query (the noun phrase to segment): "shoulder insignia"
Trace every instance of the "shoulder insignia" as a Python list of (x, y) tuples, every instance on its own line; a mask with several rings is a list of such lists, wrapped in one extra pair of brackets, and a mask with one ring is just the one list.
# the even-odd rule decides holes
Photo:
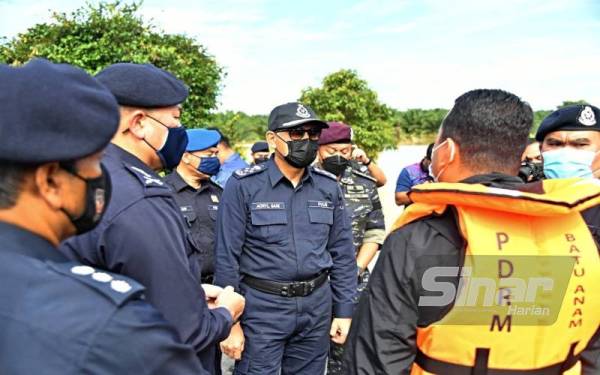
[(126, 164), (126, 168), (137, 178), (144, 187), (156, 187), (160, 188), (169, 189), (169, 188), (161, 178), (156, 175), (153, 175), (147, 172), (140, 168), (130, 165)]
[(238, 179), (253, 175), (263, 171), (267, 169), (267, 168), (264, 164), (260, 164), (240, 169), (236, 170), (233, 174)]
[(325, 176), (334, 180), (337, 182), (337, 177), (333, 174), (329, 172), (319, 168), (315, 167), (313, 167), (313, 171), (321, 175)]
[(84, 284), (110, 300), (118, 306), (122, 305), (127, 301), (133, 298), (138, 298), (142, 296), (145, 289), (141, 284), (125, 276), (112, 273), (74, 262), (59, 263), (47, 262), (50, 268), (56, 272), (76, 280)]
[(367, 179), (373, 182), (376, 182), (377, 180), (375, 178), (368, 174), (361, 171), (355, 170), (357, 169), (352, 169), (352, 173), (356, 175)]

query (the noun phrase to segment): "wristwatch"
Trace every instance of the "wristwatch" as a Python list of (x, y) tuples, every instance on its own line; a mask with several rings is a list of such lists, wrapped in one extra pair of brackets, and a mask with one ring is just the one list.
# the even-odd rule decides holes
[(370, 157), (368, 162), (363, 165), (368, 166), (371, 164), (372, 160), (372, 158), (371, 160)]

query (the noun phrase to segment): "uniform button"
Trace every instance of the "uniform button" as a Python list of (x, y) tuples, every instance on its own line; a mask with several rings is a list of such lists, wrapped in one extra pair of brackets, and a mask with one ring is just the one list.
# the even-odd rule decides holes
[(73, 274), (85, 276), (92, 274), (95, 272), (95, 269), (89, 266), (85, 266), (81, 265), (82, 266), (75, 266), (71, 268), (71, 271)]
[(114, 278), (110, 275), (106, 273), (101, 272), (97, 272), (93, 274), (92, 273), (92, 278), (97, 281), (100, 282), (105, 283), (110, 281)]
[(111, 283), (111, 288), (116, 291), (121, 293), (125, 293), (129, 292), (132, 288), (130, 284), (128, 282), (121, 280), (113, 280)]

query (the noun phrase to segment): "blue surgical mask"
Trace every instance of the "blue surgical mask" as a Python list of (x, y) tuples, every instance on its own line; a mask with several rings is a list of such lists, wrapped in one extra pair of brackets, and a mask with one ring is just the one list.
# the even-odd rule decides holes
[(175, 168), (180, 162), (188, 143), (188, 136), (184, 126), (174, 127), (170, 127), (151, 116), (147, 115), (150, 118), (166, 128), (167, 128), (168, 132), (167, 138), (165, 144), (159, 149), (157, 149), (151, 145), (148, 141), (144, 140), (158, 155), (164, 168), (169, 169)]
[(550, 179), (578, 177), (583, 178), (593, 178), (592, 163), (596, 153), (592, 151), (574, 149), (572, 148), (560, 148), (560, 149), (548, 151), (542, 153), (543, 161), (543, 168), (545, 177)]
[(200, 163), (197, 168), (198, 171), (206, 175), (210, 176), (215, 175), (219, 172), (220, 168), (220, 162), (218, 157), (200, 157)]

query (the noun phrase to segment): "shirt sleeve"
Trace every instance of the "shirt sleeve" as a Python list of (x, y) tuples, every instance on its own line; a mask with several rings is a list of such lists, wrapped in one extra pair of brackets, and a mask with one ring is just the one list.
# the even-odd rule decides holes
[(119, 309), (95, 335), (93, 341), (81, 362), (85, 373), (102, 374), (157, 374), (208, 375), (208, 372), (203, 369), (192, 347), (182, 343), (176, 332), (167, 322), (158, 311), (144, 301), (137, 300), (128, 303)]
[(348, 374), (409, 374), (415, 355), (415, 344), (417, 321), (417, 304), (410, 287), (411, 260), (407, 258), (407, 240), (403, 231), (399, 230), (391, 234), (385, 242), (376, 265), (372, 273), (366, 290), (362, 293), (345, 347), (344, 364)]
[(135, 279), (147, 288), (146, 294), (147, 298), (179, 332), (184, 342), (191, 344), (198, 352), (223, 340), (228, 336), (232, 323), (231, 314), (224, 308), (210, 310), (206, 304), (204, 292), (198, 280), (192, 275), (186, 252), (188, 244), (177, 209), (157, 198), (152, 198), (139, 201), (127, 209), (112, 222), (102, 234), (99, 245), (101, 252), (105, 254), (106, 262), (110, 270), (127, 275)]
[(239, 291), (240, 272), (239, 271), (239, 260), (245, 240), (245, 235), (247, 215), (247, 209), (243, 198), (242, 185), (237, 178), (232, 177), (225, 188), (221, 198), (216, 225), (215, 248), (215, 284), (224, 287), (230, 285), (234, 287), (236, 291)]
[(409, 192), (412, 187), (412, 182), (410, 178), (410, 175), (407, 169), (408, 168), (403, 168), (397, 180), (395, 193), (396, 192)]
[(333, 263), (330, 273), (330, 279), (333, 296), (333, 313), (336, 318), (348, 318), (352, 317), (354, 306), (353, 300), (357, 289), (357, 269), (352, 238), (351, 222), (345, 209), (345, 204), (341, 190), (338, 185), (337, 190), (337, 198), (334, 209), (334, 213), (333, 224), (330, 231), (327, 248), (331, 255)]
[[(424, 272), (431, 267), (444, 266), (458, 268), (462, 261), (460, 250), (463, 246), (451, 212), (449, 209), (444, 215), (426, 220), (416, 221), (391, 233), (385, 241), (367, 287), (361, 296), (346, 343), (344, 357), (344, 365), (349, 375), (384, 374), (409, 374), (417, 352), (416, 343), (417, 327), (426, 327), (443, 318), (452, 306), (417, 306), (420, 296), (436, 294), (424, 289), (421, 282)], [(455, 277), (450, 281), (458, 288), (459, 277)]]

